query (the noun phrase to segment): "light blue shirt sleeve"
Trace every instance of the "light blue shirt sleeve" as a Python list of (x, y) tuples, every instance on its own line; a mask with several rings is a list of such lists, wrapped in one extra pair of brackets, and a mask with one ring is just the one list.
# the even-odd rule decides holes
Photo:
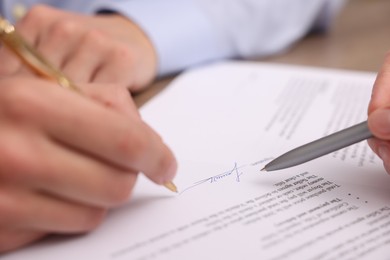
[(332, 17), (342, 4), (344, 0), (317, 0), (313, 1), (303, 0), (127, 0), (123, 1), (97, 1), (92, 7), (95, 11), (105, 9), (118, 12), (130, 18), (142, 28), (151, 40), (155, 47), (159, 58), (159, 75), (166, 75), (199, 64), (223, 58), (246, 58), (261, 57), (277, 53), (284, 50), (313, 29), (323, 29), (327, 27)]
[(122, 14), (128, 17), (134, 22), (140, 26), (151, 40), (157, 52), (159, 60), (159, 75), (164, 75), (179, 71), (188, 67), (206, 62), (231, 56), (232, 51), (228, 45), (221, 41), (212, 26), (208, 16), (197, 2), (190, 0), (142, 0), (138, 1), (102, 1), (94, 6), (95, 11), (103, 9), (113, 10)]
[[(105, 10), (120, 13), (137, 23), (151, 40), (156, 50), (159, 62), (158, 67), (158, 75), (167, 75), (200, 64), (224, 58), (251, 58), (264, 56), (282, 52), (313, 29), (322, 29), (327, 28), (334, 15), (346, 0), (86, 0), (82, 1), (78, 0), (59, 1), (55, 0), (20, 0), (16, 2), (26, 5), (29, 8), (38, 3), (48, 4), (61, 9), (88, 14), (92, 14)], [(16, 1), (12, 0), (3, 0), (0, 9), (9, 16)]]

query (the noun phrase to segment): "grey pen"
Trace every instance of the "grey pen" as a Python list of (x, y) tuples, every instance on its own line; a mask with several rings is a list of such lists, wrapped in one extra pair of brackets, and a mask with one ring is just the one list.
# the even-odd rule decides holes
[(287, 168), (301, 164), (317, 158), (340, 149), (361, 141), (369, 138), (374, 137), (373, 136), (369, 129), (366, 121), (365, 121), (358, 124), (319, 139), (289, 151), (273, 160), (266, 165), (261, 171), (273, 171)]

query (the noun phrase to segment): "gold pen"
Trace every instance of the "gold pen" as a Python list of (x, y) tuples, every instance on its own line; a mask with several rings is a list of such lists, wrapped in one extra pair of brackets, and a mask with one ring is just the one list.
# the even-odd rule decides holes
[[(24, 40), (22, 36), (18, 33), (13, 25), (7, 20), (0, 16), (0, 41), (11, 51), (26, 65), (34, 72), (38, 75), (45, 78), (58, 82), (60, 86), (77, 92), (82, 93), (80, 89), (67, 77), (58, 69), (56, 68), (49, 62), (34, 48)], [(173, 182), (169, 182), (163, 185), (173, 192), (178, 192), (176, 187)]]

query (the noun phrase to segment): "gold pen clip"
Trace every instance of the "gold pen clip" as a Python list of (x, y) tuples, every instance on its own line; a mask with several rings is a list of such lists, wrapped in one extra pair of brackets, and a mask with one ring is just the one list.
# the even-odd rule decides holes
[(15, 54), (33, 71), (40, 76), (56, 81), (60, 84), (59, 85), (65, 88), (80, 92), (79, 88), (68, 78), (59, 70), (57, 69), (51, 64), (38, 52), (19, 35), (12, 24), (5, 19), (0, 16), (0, 39), (4, 44), (7, 47)]

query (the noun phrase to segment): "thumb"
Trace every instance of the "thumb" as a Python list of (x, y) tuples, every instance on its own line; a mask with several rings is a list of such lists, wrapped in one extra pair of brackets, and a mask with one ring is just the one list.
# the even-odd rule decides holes
[(369, 128), (374, 136), (380, 139), (385, 140), (390, 140), (390, 108), (379, 108), (371, 113), (368, 117), (368, 124)]
[(386, 56), (385, 60), (377, 76), (373, 87), (371, 99), (369, 104), (368, 113), (369, 114), (379, 108), (385, 108), (390, 102), (390, 94), (389, 96), (390, 90), (390, 51)]

